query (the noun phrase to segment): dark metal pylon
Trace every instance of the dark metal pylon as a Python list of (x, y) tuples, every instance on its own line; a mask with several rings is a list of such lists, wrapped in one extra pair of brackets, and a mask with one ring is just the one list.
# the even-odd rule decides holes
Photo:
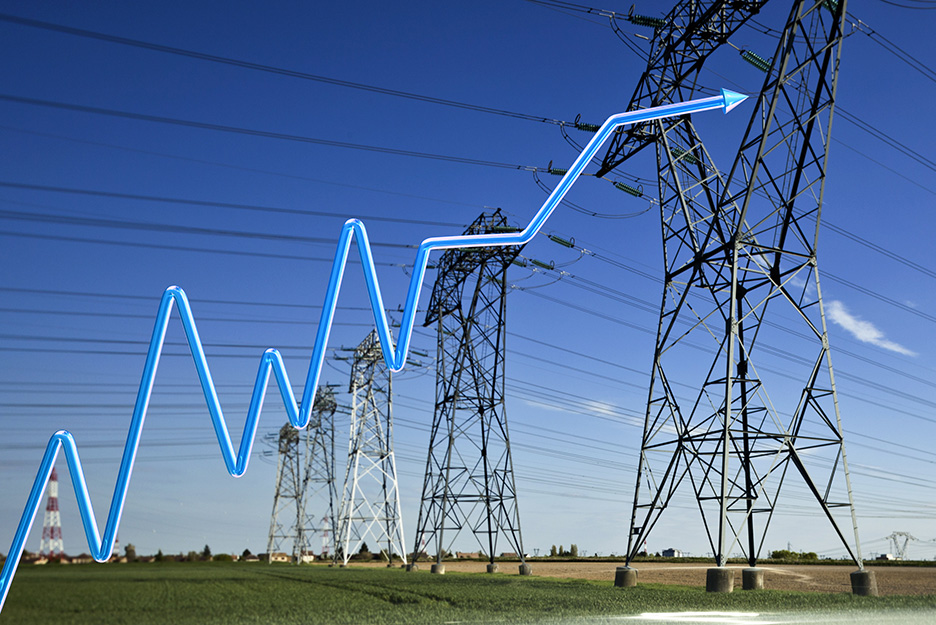
[[(623, 133), (604, 159), (605, 172), (625, 161), (648, 142), (656, 143), (666, 276), (628, 545), (628, 564), (683, 483), (691, 487), (717, 564), (722, 567), (732, 550), (739, 547), (752, 567), (757, 563), (785, 479), (803, 483), (860, 569), (862, 561), (818, 277), (816, 249), (846, 2), (796, 1), (782, 33), (738, 154), (727, 176), (718, 171), (688, 117), (660, 122)], [(709, 27), (710, 17), (670, 22), (685, 25), (678, 37), (667, 39), (667, 29), (658, 30), (653, 49), (671, 51), (653, 56), (631, 106), (649, 106), (688, 96), (705, 55), (696, 53), (691, 40), (706, 32), (733, 32), (762, 2), (680, 2), (674, 10), (716, 17), (734, 15), (731, 28)], [(850, 512), (854, 543), (841, 528), (840, 509)], [(688, 384), (696, 394), (690, 398), (676, 396), (677, 384)], [(782, 312), (792, 313), (796, 329), (779, 324)], [(683, 52), (696, 54), (687, 72)]]
[(382, 551), (391, 565), (395, 556), (406, 563), (405, 547), (393, 442), (392, 393), (392, 374), (385, 364), (377, 332), (373, 330), (354, 350), (349, 391), (352, 395), (352, 408), (348, 459), (338, 522), (338, 547), (335, 553), (335, 561), (345, 565), (368, 538)]
[[(442, 559), (462, 529), (468, 529), (489, 559), (488, 571), (496, 571), (495, 556), (501, 534), (521, 560), (521, 573), (530, 574), (523, 550), (512, 460), (504, 402), (504, 366), (506, 294), (506, 271), (521, 249), (517, 247), (488, 247), (484, 248), (449, 250), (442, 256), (424, 325), (437, 324), (438, 334), (436, 401), (413, 556), (414, 564), (425, 547), (436, 556), (433, 572), (444, 572)], [(510, 231), (499, 210), (490, 215), (482, 214), (464, 233), (473, 234)]]
[(277, 438), (278, 463), (275, 494), (266, 554), (272, 559), (273, 552), (281, 551), (288, 542), (292, 543), (291, 561), (298, 563), (306, 556), (312, 554), (312, 540), (317, 536), (334, 535), (335, 468), (334, 441), (334, 414), (337, 407), (332, 390), (327, 387), (319, 387), (308, 426), (303, 430), (298, 430), (287, 422), (281, 429)]

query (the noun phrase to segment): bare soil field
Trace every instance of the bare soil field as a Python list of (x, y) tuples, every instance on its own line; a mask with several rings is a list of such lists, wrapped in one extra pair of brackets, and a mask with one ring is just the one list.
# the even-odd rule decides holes
[[(849, 575), (855, 567), (828, 565), (765, 565), (765, 588), (780, 590), (813, 591), (834, 593), (851, 591)], [(881, 595), (936, 595), (936, 567), (871, 566)], [(706, 570), (712, 566), (706, 563), (673, 563), (646, 562), (634, 564), (638, 571), (638, 582), (705, 587)], [(533, 576), (613, 581), (616, 567), (623, 564), (615, 562), (532, 562)], [(487, 563), (472, 561), (445, 561), (446, 572), (484, 572)], [(499, 574), (518, 574), (518, 564), (514, 562), (500, 562)], [(735, 568), (735, 588), (740, 590), (742, 565)], [(421, 561), (420, 568), (428, 571), (430, 563)]]

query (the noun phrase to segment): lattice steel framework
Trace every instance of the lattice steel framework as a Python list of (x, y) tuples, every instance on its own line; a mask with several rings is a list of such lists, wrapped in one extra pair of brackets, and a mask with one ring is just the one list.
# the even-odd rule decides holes
[(385, 364), (377, 331), (373, 330), (355, 349), (349, 391), (352, 395), (352, 410), (348, 460), (338, 523), (338, 547), (335, 553), (335, 561), (345, 565), (358, 550), (369, 536), (392, 565), (394, 555), (406, 563), (404, 537), (393, 443), (392, 392), (392, 374)]
[[(506, 291), (506, 271), (521, 249), (513, 247), (448, 250), (441, 258), (424, 325), (437, 324), (437, 358), (436, 401), (415, 543), (413, 561), (417, 561), (424, 546), (434, 554), (438, 565), (463, 528), (470, 530), (493, 568), (499, 537), (504, 537), (525, 566), (512, 460), (504, 402), (504, 370)], [(511, 230), (498, 209), (492, 214), (483, 214), (470, 225), (465, 234), (501, 232)]]
[[(692, 99), (699, 88), (698, 75), (708, 57), (765, 5), (767, 0), (736, 1), (680, 0), (664, 19), (664, 25), (656, 29), (651, 44), (647, 68), (638, 83), (627, 110), (638, 110)], [(645, 122), (627, 126), (613, 137), (597, 175), (601, 176), (614, 169), (649, 145), (656, 143), (662, 134), (672, 133), (677, 128), (694, 136), (690, 115), (653, 122)]]
[[(628, 545), (629, 563), (681, 486), (691, 486), (718, 567), (739, 547), (751, 566), (756, 565), (785, 480), (798, 479), (814, 498), (859, 569), (862, 562), (817, 269), (816, 249), (846, 2), (795, 1), (736, 158), (727, 176), (718, 171), (688, 116), (625, 132), (604, 158), (604, 171), (619, 165), (650, 141), (656, 143), (666, 276)], [(706, 32), (731, 33), (764, 2), (679, 2), (666, 28), (658, 30), (649, 66), (631, 106), (650, 106), (690, 96), (707, 51)], [(849, 513), (855, 539), (846, 538), (841, 512)], [(678, 384), (695, 389), (693, 398), (676, 396)]]
[[(288, 423), (281, 428), (277, 440), (278, 462), (275, 494), (267, 547), (268, 556), (281, 551), (291, 542), (291, 561), (298, 563), (311, 554), (315, 536), (334, 535), (335, 470), (334, 414), (337, 407), (332, 389), (319, 386), (309, 424), (304, 430), (298, 430)], [(323, 556), (328, 557), (327, 549), (323, 544)]]
[(64, 550), (60, 513), (58, 499), (58, 486), (57, 471), (53, 467), (47, 488), (47, 504), (44, 516), (42, 537), (38, 554), (49, 557), (62, 557)]

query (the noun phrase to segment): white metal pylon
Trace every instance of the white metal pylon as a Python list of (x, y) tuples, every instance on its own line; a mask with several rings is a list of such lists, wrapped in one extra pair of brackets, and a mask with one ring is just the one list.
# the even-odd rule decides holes
[(312, 554), (312, 539), (317, 533), (323, 537), (323, 551), (328, 552), (324, 542), (333, 528), (331, 524), (335, 495), (334, 462), (334, 415), (336, 404), (330, 387), (320, 387), (317, 392), (309, 424), (302, 432), (288, 423), (280, 429), (277, 446), (279, 456), (273, 509), (267, 547), (269, 561), (273, 562), (273, 554), (292, 545), (291, 560), (296, 563), (307, 561)]
[(377, 332), (373, 330), (355, 350), (351, 374), (350, 391), (352, 395), (352, 409), (348, 459), (342, 501), (339, 509), (337, 547), (334, 561), (346, 564), (352, 555), (358, 552), (369, 537), (391, 565), (395, 556), (406, 564), (401, 511), (392, 435), (392, 392), (391, 374), (384, 362)]

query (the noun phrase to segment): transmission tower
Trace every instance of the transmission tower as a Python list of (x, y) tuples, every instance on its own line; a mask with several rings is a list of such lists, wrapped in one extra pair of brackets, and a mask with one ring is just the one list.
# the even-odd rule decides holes
[(352, 395), (352, 409), (348, 460), (338, 523), (338, 546), (335, 553), (335, 561), (345, 565), (369, 536), (384, 552), (391, 567), (394, 555), (406, 563), (405, 548), (392, 433), (392, 374), (385, 364), (377, 331), (373, 330), (355, 349), (349, 391)]
[(61, 522), (58, 499), (58, 486), (57, 471), (53, 467), (47, 489), (47, 503), (43, 523), (43, 531), (39, 553), (49, 558), (62, 556), (64, 551)]
[[(303, 430), (298, 430), (288, 423), (281, 428), (278, 437), (278, 463), (275, 494), (267, 548), (271, 563), (273, 553), (281, 551), (291, 540), (292, 548), (292, 562), (299, 563), (312, 552), (312, 540), (316, 535), (335, 534), (333, 528), (335, 491), (334, 416), (336, 404), (332, 390), (327, 387), (319, 387), (308, 426)], [(319, 514), (308, 514), (312, 509)]]
[[(816, 249), (846, 2), (799, 0), (793, 6), (771, 62), (745, 50), (741, 56), (768, 73), (737, 155), (727, 176), (717, 169), (688, 116), (632, 128), (618, 137), (603, 161), (602, 174), (621, 164), (651, 141), (656, 145), (665, 266), (665, 283), (629, 534), (628, 565), (681, 486), (691, 487), (719, 570), (733, 550), (740, 549), (754, 572), (784, 481), (803, 483), (864, 575), (817, 269)], [(658, 105), (690, 96), (705, 58), (765, 2), (679, 2), (656, 33), (648, 67), (635, 93), (631, 107)], [(725, 570), (710, 571), (709, 590), (731, 590), (722, 586)], [(854, 541), (847, 537), (839, 511), (849, 512)], [(677, 396), (678, 384), (695, 389), (693, 397)], [(794, 317), (797, 329), (779, 325), (779, 319)], [(772, 366), (782, 358), (782, 372)]]
[[(412, 562), (416, 562), (424, 545), (434, 550), (436, 560), (432, 572), (445, 573), (442, 559), (462, 529), (468, 529), (489, 558), (488, 572), (496, 572), (495, 554), (501, 534), (520, 559), (522, 575), (531, 573), (525, 561), (504, 402), (504, 368), (506, 292), (506, 271), (521, 249), (517, 247), (482, 248), (449, 250), (441, 258), (424, 325), (437, 324), (437, 356), (436, 401)], [(499, 209), (492, 214), (482, 214), (464, 233), (473, 234), (511, 231)]]
[(893, 553), (896, 559), (901, 560), (905, 560), (908, 546), (911, 541), (915, 541), (919, 540), (908, 532), (897, 531), (886, 537), (891, 543)]

